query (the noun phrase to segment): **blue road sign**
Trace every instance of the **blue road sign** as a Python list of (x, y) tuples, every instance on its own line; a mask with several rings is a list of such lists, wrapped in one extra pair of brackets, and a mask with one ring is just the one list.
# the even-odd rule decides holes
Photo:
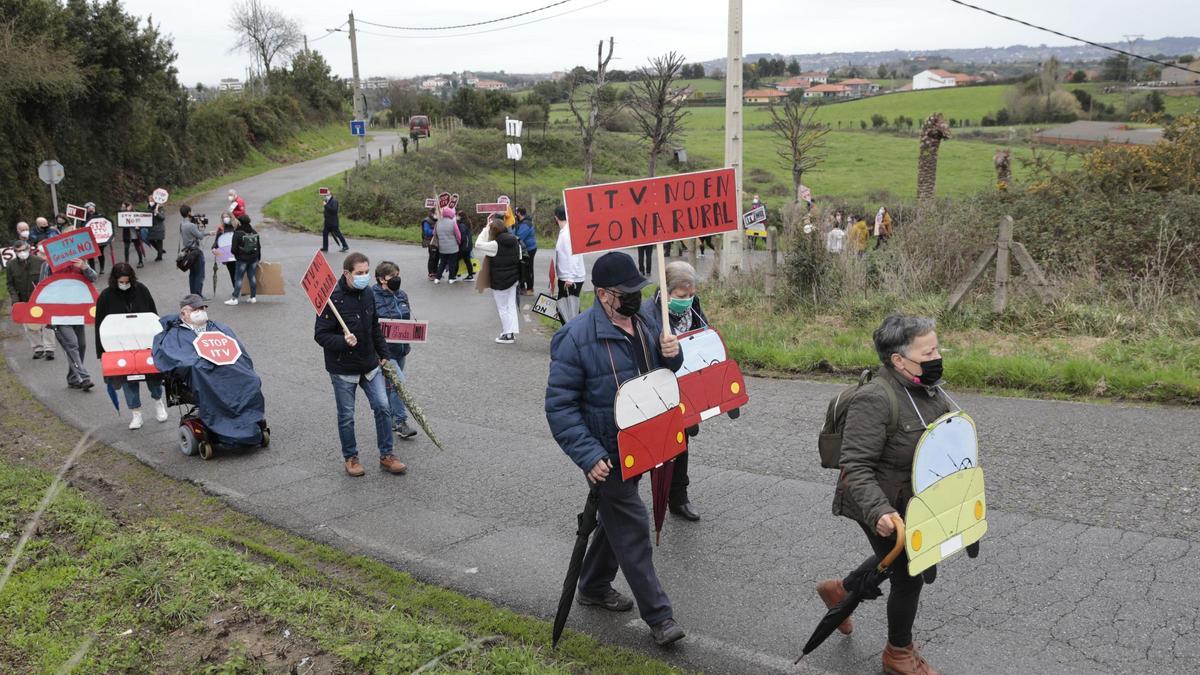
[(361, 120), (350, 121), (350, 131), (353, 136), (365, 136), (366, 132), (365, 128), (366, 122)]
[(387, 108), (392, 106), (390, 98), (386, 97), (382, 97), (381, 100), (381, 106)]

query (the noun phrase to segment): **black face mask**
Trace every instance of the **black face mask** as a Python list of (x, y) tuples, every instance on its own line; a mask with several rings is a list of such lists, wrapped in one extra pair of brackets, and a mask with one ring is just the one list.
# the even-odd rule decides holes
[(921, 384), (927, 387), (935, 386), (942, 378), (943, 372), (943, 360), (938, 358), (920, 363), (922, 369), (922, 373), (918, 378)]
[(386, 284), (388, 289), (393, 292), (398, 291), (401, 287), (401, 278), (398, 276), (391, 278), (387, 280)]
[(641, 306), (641, 294), (636, 292), (630, 293), (614, 292), (618, 296), (619, 302), (616, 312), (622, 316), (627, 317), (632, 317), (637, 314)]

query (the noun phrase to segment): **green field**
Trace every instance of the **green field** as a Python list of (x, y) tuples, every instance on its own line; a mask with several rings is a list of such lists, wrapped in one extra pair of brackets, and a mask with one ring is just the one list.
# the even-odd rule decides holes
[[(1126, 100), (1145, 96), (1148, 92), (1139, 91), (1103, 93), (1103, 89), (1110, 83), (1085, 83), (1081, 84), (1063, 84), (1062, 87), (1066, 90), (1082, 89), (1086, 91), (1096, 100), (1105, 104), (1114, 106), (1119, 112), (1125, 110)], [(1175, 116), (1200, 113), (1200, 95), (1192, 94), (1175, 93), (1168, 90), (1161, 92), (1164, 96), (1165, 112)]]

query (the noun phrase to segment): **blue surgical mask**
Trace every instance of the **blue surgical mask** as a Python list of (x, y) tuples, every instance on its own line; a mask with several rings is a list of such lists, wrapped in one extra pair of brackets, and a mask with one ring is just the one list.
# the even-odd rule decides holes
[(370, 282), (370, 274), (363, 274), (359, 275), (353, 275), (353, 287), (359, 290), (367, 288)]

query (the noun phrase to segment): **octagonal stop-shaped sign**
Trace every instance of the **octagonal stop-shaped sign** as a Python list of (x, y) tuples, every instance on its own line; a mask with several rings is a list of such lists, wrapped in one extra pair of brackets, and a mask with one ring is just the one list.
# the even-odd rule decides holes
[(200, 357), (218, 366), (232, 365), (239, 359), (242, 353), (240, 346), (236, 340), (229, 336), (217, 331), (206, 331), (199, 334), (193, 343), (197, 353)]

